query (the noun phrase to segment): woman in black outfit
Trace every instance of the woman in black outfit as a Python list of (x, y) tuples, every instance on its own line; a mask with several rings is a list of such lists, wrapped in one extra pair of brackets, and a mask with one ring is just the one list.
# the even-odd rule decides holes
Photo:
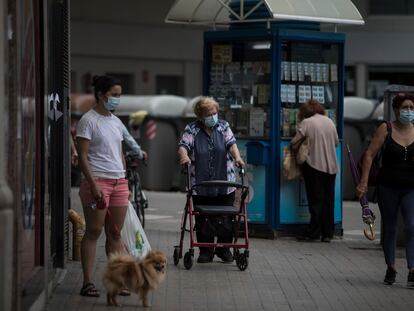
[(387, 131), (387, 124), (383, 123), (377, 128), (372, 141), (367, 150), (363, 160), (362, 175), (361, 180), (356, 190), (360, 198), (367, 190), (369, 172), (374, 158), (379, 150), (383, 147), (382, 160), (382, 166), (379, 172), (378, 181), (378, 202), (382, 218), (384, 234), (383, 247), (387, 268), (384, 280), (385, 284), (391, 285), (396, 281), (395, 258), (395, 249), (396, 245), (398, 212), (400, 207), (405, 222), (406, 244), (406, 257), (408, 269), (407, 287), (414, 288), (414, 128), (413, 124), (414, 118), (414, 96), (406, 94), (398, 94), (393, 100), (392, 104), (396, 119), (391, 125), (391, 131)]

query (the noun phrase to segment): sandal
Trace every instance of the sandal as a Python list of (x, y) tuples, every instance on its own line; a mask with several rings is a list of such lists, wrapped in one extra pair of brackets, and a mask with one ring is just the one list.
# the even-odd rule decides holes
[(131, 294), (128, 288), (123, 288), (125, 289), (122, 289), (119, 293), (120, 296), (130, 296)]
[(93, 283), (88, 283), (84, 285), (83, 286), (80, 291), (80, 295), (90, 297), (98, 297), (100, 296), (100, 292), (99, 291), (95, 286)]

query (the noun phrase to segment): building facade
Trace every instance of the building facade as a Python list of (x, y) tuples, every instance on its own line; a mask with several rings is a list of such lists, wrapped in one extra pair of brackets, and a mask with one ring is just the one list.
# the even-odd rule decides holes
[[(164, 19), (175, 0), (144, 1), (126, 0), (121, 2), (105, 0), (93, 0), (87, 1), (71, 0), (72, 49), (71, 53), (72, 71), (72, 93), (84, 93), (90, 91), (90, 87), (92, 75), (99, 74), (111, 74), (119, 77), (123, 83), (124, 93), (129, 94), (147, 95), (168, 93), (177, 95), (194, 96), (199, 95), (202, 90), (202, 66), (203, 28), (189, 27), (178, 25), (165, 24)], [(107, 12), (116, 12), (116, 14), (107, 14)]]
[[(202, 93), (203, 32), (206, 28), (182, 25), (165, 24), (164, 19), (175, 0), (144, 1), (125, 0), (121, 3), (107, 0), (90, 0), (86, 2), (79, 0), (71, 0), (72, 44), (72, 92), (83, 93), (90, 91), (90, 82), (93, 74), (111, 73), (118, 76), (123, 80), (126, 93), (142, 95), (168, 93), (187, 96), (194, 96)], [(353, 95), (372, 98), (381, 98), (385, 86), (392, 83), (413, 84), (414, 58), (411, 52), (414, 43), (411, 39), (414, 32), (414, 20), (413, 3), (409, 0), (352, 0), (364, 17), (366, 24), (362, 26), (337, 26), (336, 30), (347, 34), (346, 53), (345, 58), (347, 69), (346, 95)], [(335, 25), (322, 25), (323, 29), (334, 31)], [(106, 14), (106, 12), (116, 12), (116, 14)]]
[(56, 280), (64, 270), (67, 257), (67, 211), (70, 197), (69, 134), (69, 2), (65, 0), (7, 0), (0, 3), (0, 95), (2, 99), (0, 103), (2, 122), (0, 144), (0, 251), (0, 310), (43, 310)]
[(347, 74), (346, 95), (353, 95), (370, 98), (381, 99), (386, 86), (390, 84), (399, 84), (414, 85), (414, 57), (411, 51), (414, 47), (413, 37), (414, 33), (414, 2), (409, 0), (352, 0), (364, 17), (365, 25), (361, 27), (338, 27), (338, 31), (347, 33), (346, 56)]

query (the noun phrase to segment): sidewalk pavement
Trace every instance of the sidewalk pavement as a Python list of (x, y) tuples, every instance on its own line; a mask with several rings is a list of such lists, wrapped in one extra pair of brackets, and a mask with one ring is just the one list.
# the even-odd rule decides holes
[[(166, 253), (169, 260), (166, 281), (149, 297), (152, 304), (151, 310), (319, 310), (414, 310), (414, 290), (405, 289), (407, 274), (404, 252), (401, 248), (397, 252), (397, 283), (392, 286), (384, 286), (382, 282), (385, 272), (385, 264), (378, 240), (371, 242), (360, 237), (354, 238), (352, 233), (339, 240), (334, 240), (330, 243), (308, 242), (297, 242), (289, 237), (276, 240), (251, 239), (249, 268), (242, 273), (234, 264), (223, 264), (216, 258), (212, 264), (195, 264), (190, 271), (184, 269), (182, 259), (177, 267), (173, 265), (172, 254), (178, 239), (179, 222), (184, 199), (182, 194), (163, 194), (149, 193), (151, 208), (148, 209), (147, 234), (153, 249), (157, 249)], [(99, 241), (94, 273), (96, 285), (101, 292), (101, 297), (97, 298), (83, 297), (78, 294), (83, 280), (80, 262), (68, 261), (66, 278), (56, 287), (47, 310), (110, 310), (115, 308), (106, 306), (106, 297), (101, 279), (106, 260), (104, 250), (104, 236)], [(133, 294), (129, 297), (119, 297), (123, 307), (117, 310), (144, 310), (137, 296)], [(170, 217), (161, 204), (178, 201), (182, 207), (169, 209)], [(81, 210), (75, 189), (71, 198), (76, 209)], [(353, 208), (353, 204), (344, 204), (344, 213)]]

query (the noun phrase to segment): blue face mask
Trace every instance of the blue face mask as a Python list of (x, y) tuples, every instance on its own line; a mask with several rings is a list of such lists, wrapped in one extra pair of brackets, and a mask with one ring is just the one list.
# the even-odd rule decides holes
[(409, 124), (413, 122), (414, 120), (414, 111), (410, 110), (400, 110), (400, 112), (399, 119), (401, 123), (405, 124)]
[(213, 127), (217, 124), (218, 120), (218, 115), (217, 113), (215, 114), (204, 118), (204, 124), (208, 127)]
[(110, 111), (115, 110), (118, 106), (120, 103), (120, 97), (109, 97), (107, 102), (104, 103), (105, 108)]

